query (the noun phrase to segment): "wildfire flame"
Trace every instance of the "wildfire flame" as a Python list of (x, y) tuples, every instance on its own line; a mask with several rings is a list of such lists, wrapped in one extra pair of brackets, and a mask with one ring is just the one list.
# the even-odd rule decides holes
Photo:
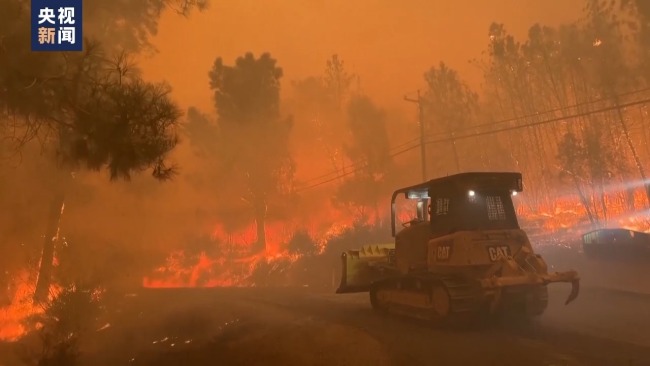
[[(279, 260), (295, 261), (296, 257), (287, 252), (282, 243), (287, 243), (296, 227), (285, 223), (268, 226), (267, 252), (255, 255), (243, 255), (236, 259), (223, 255), (217, 258), (211, 258), (203, 252), (188, 263), (185, 252), (174, 252), (169, 256), (165, 265), (155, 270), (152, 276), (145, 277), (142, 283), (144, 287), (206, 287), (247, 286), (254, 285), (247, 280), (261, 260), (270, 263)], [(575, 196), (559, 197), (550, 204), (533, 209), (525, 203), (525, 195), (518, 195), (514, 202), (523, 228), (532, 232), (535, 226), (545, 235), (558, 233), (569, 230), (587, 231), (590, 225), (583, 206)], [(645, 215), (631, 215), (626, 213), (627, 209), (625, 203), (615, 192), (607, 196), (607, 226), (620, 227), (641, 231), (650, 230), (650, 222)], [(314, 237), (322, 251), (331, 238), (339, 236), (348, 228), (353, 225), (354, 219), (350, 216), (340, 215), (334, 219), (320, 220), (320, 225), (315, 220), (310, 226), (309, 233)], [(397, 203), (397, 226), (414, 218), (414, 203), (406, 200)], [(239, 235), (242, 241), (234, 245), (244, 248), (255, 240), (255, 228), (251, 227)], [(634, 198), (634, 207), (643, 207), (647, 204), (644, 190), (636, 190)], [(389, 217), (386, 209), (368, 213), (369, 221), (373, 222), (382, 217)], [(322, 228), (322, 221), (331, 223), (328, 227)], [(221, 236), (217, 231), (216, 236)]]
[[(15, 276), (9, 289), (10, 299), (9, 305), (0, 308), (0, 341), (9, 342), (13, 342), (18, 340), (28, 332), (28, 328), (24, 321), (34, 315), (42, 314), (44, 310), (42, 306), (34, 304), (33, 297), (36, 286), (36, 276), (29, 271), (24, 270)], [(50, 300), (56, 297), (60, 290), (59, 286), (52, 285), (50, 291)]]
[[(220, 228), (215, 230), (214, 237), (228, 238), (228, 240), (216, 241), (214, 245), (222, 245), (230, 248), (228, 252), (217, 250), (218, 255), (210, 255), (205, 252), (191, 254), (186, 251), (177, 251), (170, 254), (164, 264), (142, 279), (142, 286), (146, 288), (195, 287), (230, 287), (252, 286), (256, 284), (250, 279), (259, 264), (266, 264), (271, 267), (281, 262), (292, 264), (300, 257), (288, 251), (286, 245), (295, 231), (301, 227), (307, 227), (310, 235), (315, 241), (321, 253), (331, 239), (341, 235), (356, 222), (353, 215), (339, 213), (335, 217), (332, 210), (322, 210), (332, 215), (326, 219), (322, 217), (315, 217), (308, 223), (279, 223), (267, 225), (267, 246), (265, 252), (257, 254), (246, 253), (256, 236), (256, 231), (254, 226), (236, 235), (226, 235)], [(569, 230), (586, 231), (590, 225), (584, 207), (575, 196), (558, 197), (550, 205), (533, 208), (525, 202), (525, 194), (516, 196), (515, 203), (522, 227), (531, 233), (535, 227), (544, 235), (555, 234)], [(43, 309), (33, 304), (32, 299), (37, 277), (29, 271), (23, 270), (15, 279), (9, 292), (11, 299), (10, 304), (0, 309), (0, 341), (16, 341), (28, 331), (24, 321), (30, 316), (42, 313)], [(650, 223), (647, 212), (631, 214), (624, 201), (612, 194), (607, 197), (607, 220), (604, 226), (625, 228), (640, 231), (650, 231)], [(398, 202), (396, 225), (414, 219), (414, 207), (412, 202)], [(637, 190), (634, 197), (634, 206), (638, 208), (646, 205), (645, 191)], [(368, 221), (375, 222), (384, 217), (389, 217), (389, 212), (385, 209), (370, 213)], [(222, 242), (228, 244), (216, 244)]]

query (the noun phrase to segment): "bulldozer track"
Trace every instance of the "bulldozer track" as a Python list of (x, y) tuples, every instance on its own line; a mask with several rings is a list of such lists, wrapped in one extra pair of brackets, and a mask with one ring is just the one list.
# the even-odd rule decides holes
[[(486, 295), (477, 282), (460, 277), (440, 276), (430, 274), (408, 275), (375, 282), (370, 291), (370, 300), (374, 309), (384, 313), (424, 320), (431, 324), (438, 325), (467, 325), (480, 322), (490, 318), (491, 313), (499, 318), (508, 317), (531, 318), (543, 314), (548, 304), (548, 292), (546, 286), (513, 288), (507, 289), (500, 293), (499, 306), (497, 310), (491, 309), (490, 305), (493, 299), (493, 295)], [(437, 308), (435, 291), (436, 287), (439, 293), (446, 294), (446, 299), (442, 299), (445, 304)]]
[[(455, 277), (445, 277), (428, 274), (421, 275), (408, 275), (384, 280), (373, 284), (370, 293), (371, 303), (376, 310), (387, 313), (425, 320), (433, 324), (447, 324), (470, 320), (481, 311), (481, 294), (476, 284), (466, 279)], [(409, 304), (402, 301), (392, 301), (382, 297), (382, 292), (397, 295), (391, 298), (395, 299), (404, 295), (418, 295), (422, 302), (413, 301)], [(444, 310), (436, 310), (434, 290), (447, 296), (442, 299), (445, 303)]]

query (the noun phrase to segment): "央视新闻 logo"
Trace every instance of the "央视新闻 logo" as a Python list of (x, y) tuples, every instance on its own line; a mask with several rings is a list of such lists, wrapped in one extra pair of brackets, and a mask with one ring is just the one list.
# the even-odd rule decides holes
[(83, 47), (82, 16), (82, 0), (31, 0), (31, 45), (32, 51), (82, 51)]

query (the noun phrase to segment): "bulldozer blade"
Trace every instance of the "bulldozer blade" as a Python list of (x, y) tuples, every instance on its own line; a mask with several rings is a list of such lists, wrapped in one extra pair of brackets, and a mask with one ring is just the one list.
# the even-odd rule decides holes
[(571, 282), (572, 286), (572, 288), (569, 296), (565, 302), (565, 306), (572, 302), (578, 297), (580, 289), (580, 281), (577, 279)]
[(373, 283), (384, 278), (388, 275), (392, 274), (390, 270), (386, 272), (386, 266), (389, 262), (389, 250), (393, 248), (394, 244), (381, 244), (377, 245), (369, 245), (362, 247), (358, 250), (350, 250), (342, 253), (341, 260), (342, 270), (340, 284), (336, 291), (339, 294), (349, 293), (368, 292)]

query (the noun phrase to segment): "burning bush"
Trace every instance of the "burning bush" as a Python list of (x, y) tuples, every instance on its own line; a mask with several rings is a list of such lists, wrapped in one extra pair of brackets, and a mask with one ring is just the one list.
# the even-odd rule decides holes
[(297, 230), (294, 234), (289, 241), (287, 247), (289, 253), (304, 256), (311, 256), (315, 255), (319, 253), (321, 249), (318, 244), (311, 236), (306, 230)]
[(28, 364), (36, 364), (40, 366), (72, 366), (76, 364), (80, 354), (80, 341), (86, 334), (99, 328), (101, 314), (103, 309), (101, 305), (102, 292), (89, 286), (82, 287), (77, 285), (72, 285), (58, 292), (58, 295), (43, 305), (44, 312), (32, 315), (24, 321), (30, 325), (29, 329), (37, 329), (37, 331), (24, 339), (34, 341), (36, 336), (39, 342), (25, 342), (26, 347), (22, 358)]

